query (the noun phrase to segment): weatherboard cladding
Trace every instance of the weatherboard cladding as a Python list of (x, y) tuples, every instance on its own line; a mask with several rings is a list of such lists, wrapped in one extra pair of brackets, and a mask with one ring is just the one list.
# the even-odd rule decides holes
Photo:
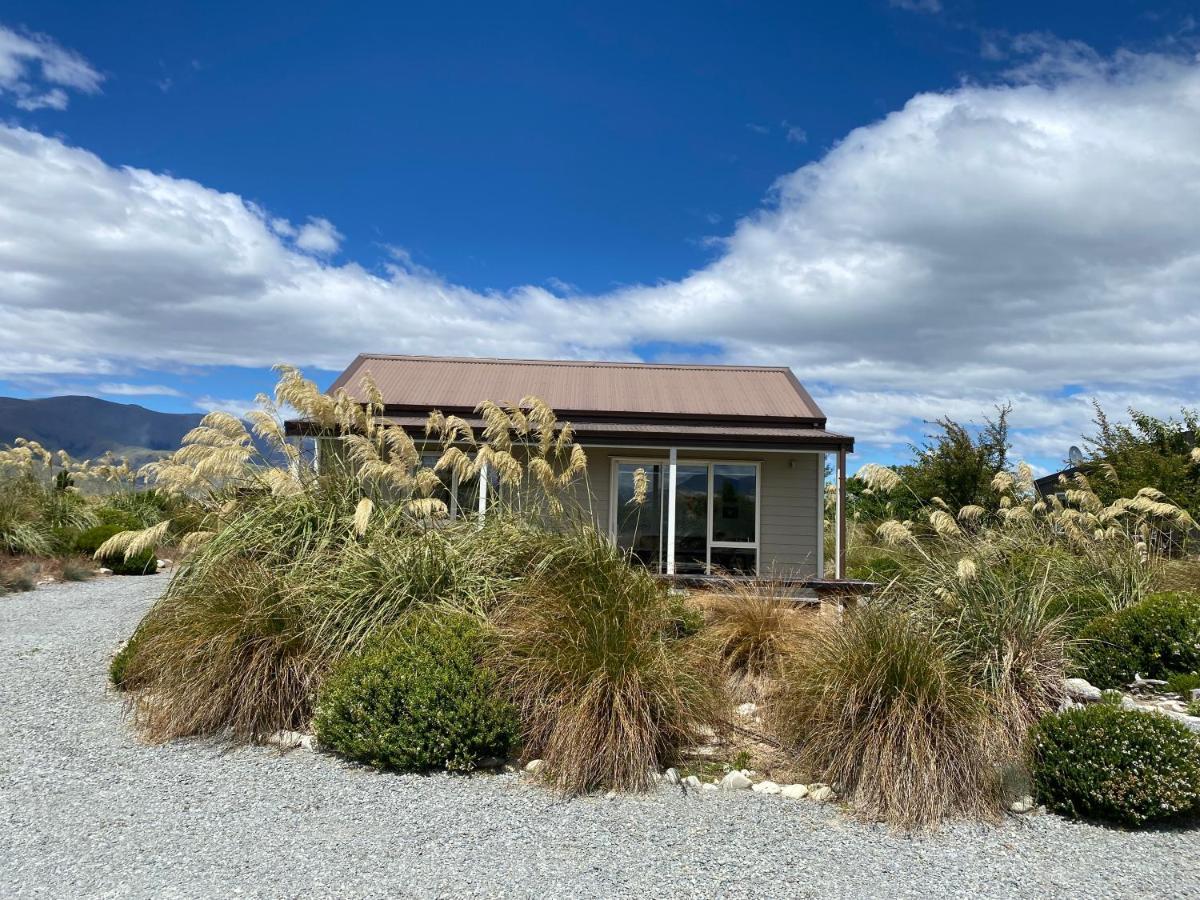
[(484, 398), (499, 402), (515, 402), (526, 396), (537, 396), (561, 414), (581, 413), (628, 417), (645, 416), (729, 420), (790, 421), (791, 425), (824, 427), (826, 417), (788, 368), (422, 357), (363, 354), (334, 382), (331, 391), (340, 387), (361, 400), (361, 380), (369, 372), (388, 407), (414, 408), (471, 409)]

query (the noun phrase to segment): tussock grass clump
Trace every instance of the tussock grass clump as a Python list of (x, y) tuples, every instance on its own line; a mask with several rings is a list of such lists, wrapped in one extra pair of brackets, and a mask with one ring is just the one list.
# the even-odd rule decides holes
[(593, 529), (581, 529), (548, 538), (544, 554), (494, 618), (498, 636), (490, 659), (520, 711), (526, 756), (544, 759), (547, 782), (568, 795), (603, 788), (634, 791), (650, 786), (650, 773), (675, 760), (683, 748), (695, 742), (701, 730), (723, 717), (720, 687), (698, 658), (695, 642), (671, 638), (672, 612), (665, 588), (644, 570), (633, 566), (617, 548)]
[(740, 698), (757, 700), (761, 698), (785, 657), (798, 649), (812, 625), (814, 617), (799, 609), (796, 602), (779, 583), (766, 580), (744, 581), (729, 578), (721, 581), (710, 594), (700, 600), (707, 624), (704, 641), (711, 650), (722, 674), (729, 679), (731, 691)]
[(952, 646), (907, 612), (873, 605), (847, 614), (840, 623), (815, 630), (803, 651), (788, 658), (778, 689), (767, 707), (768, 720), (784, 745), (795, 754), (800, 765), (834, 783), (860, 815), (908, 827), (933, 825), (950, 817), (996, 819), (1000, 808), (999, 747), (1008, 746), (990, 713), (989, 699), (965, 672)]

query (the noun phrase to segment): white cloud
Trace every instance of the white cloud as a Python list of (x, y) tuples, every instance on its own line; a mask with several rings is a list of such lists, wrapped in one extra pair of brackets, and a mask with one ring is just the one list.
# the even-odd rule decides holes
[(339, 369), (360, 350), (512, 356), (630, 357), (635, 343), (650, 341), (716, 346), (727, 361), (790, 364), (821, 398), (832, 424), (880, 444), (899, 441), (912, 421), (944, 414), (977, 419), (1008, 398), (1016, 402), (1019, 447), (1057, 458), (1087, 423), (1092, 394), (1168, 412), (1200, 389), (1200, 64), (1152, 55), (1100, 59), (1072, 49), (1058, 65), (1039, 43), (1016, 50), (1037, 63), (1005, 82), (916, 95), (902, 109), (850, 133), (822, 158), (778, 180), (767, 208), (737, 223), (713, 263), (678, 280), (591, 296), (560, 297), (538, 285), (485, 294), (457, 286), (395, 254), (380, 275), (354, 263), (330, 264), (341, 237), (329, 221), (315, 218), (296, 228), (234, 195), (143, 169), (116, 168), (57, 139), (14, 127), (0, 127), (0, 346), (22, 349), (0, 355), (0, 375), (95, 371), (183, 364), (265, 365), (279, 361)]
[(938, 13), (942, 11), (942, 5), (941, 0), (889, 0), (889, 4), (893, 7), (908, 11), (928, 13)]
[(329, 220), (322, 218), (310, 218), (307, 223), (298, 230), (294, 240), (295, 245), (302, 250), (324, 256), (331, 255), (337, 251), (343, 237)]
[(239, 399), (219, 398), (205, 395), (195, 400), (194, 405), (196, 409), (205, 413), (217, 411), (224, 412), (243, 419), (247, 413), (258, 408), (257, 404), (251, 399)]
[(98, 383), (93, 390), (99, 393), (114, 396), (172, 396), (176, 397), (183, 396), (182, 392), (169, 386), (153, 384), (141, 384), (118, 382)]
[(17, 107), (29, 111), (45, 108), (60, 110), (67, 109), (69, 98), (65, 88), (91, 94), (97, 93), (104, 79), (82, 56), (61, 46), (47, 36), (30, 33), (26, 35), (0, 25), (0, 96), (8, 96)]

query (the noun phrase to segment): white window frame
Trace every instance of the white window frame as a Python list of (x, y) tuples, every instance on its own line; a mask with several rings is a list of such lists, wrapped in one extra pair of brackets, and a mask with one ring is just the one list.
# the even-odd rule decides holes
[[(761, 568), (761, 543), (762, 479), (763, 469), (762, 460), (717, 458), (690, 458), (678, 457), (677, 466), (707, 466), (707, 509), (705, 575), (712, 572), (712, 548), (728, 549), (753, 550), (755, 555), (754, 575), (758, 575)], [(749, 542), (713, 541), (714, 469), (715, 465), (753, 466), (755, 470), (755, 520), (754, 527), (755, 541)], [(660, 466), (665, 470), (669, 462), (667, 457), (635, 457), (613, 456), (610, 460), (609, 537), (616, 543), (618, 505), (619, 465)]]

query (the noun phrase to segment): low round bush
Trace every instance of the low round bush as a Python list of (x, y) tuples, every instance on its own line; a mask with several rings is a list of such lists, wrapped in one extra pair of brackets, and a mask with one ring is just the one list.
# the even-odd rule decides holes
[(1130, 683), (1136, 673), (1145, 678), (1166, 679), (1175, 674), (1200, 671), (1200, 598), (1194, 594), (1172, 592), (1155, 594), (1125, 609), (1097, 618), (1080, 632), (1080, 666), (1083, 676), (1099, 687), (1117, 687)]
[[(102, 560), (104, 565), (118, 575), (144, 575), (157, 573), (157, 556), (152, 548), (125, 560), (121, 554), (115, 554)], [(92, 557), (102, 544), (110, 538), (123, 531), (134, 530), (129, 527), (119, 524), (101, 524), (84, 531), (75, 541), (75, 551)]]
[(1032, 773), (1037, 799), (1052, 810), (1076, 818), (1093, 819), (1135, 826), (1181, 818), (1200, 813), (1200, 741), (1188, 728), (1164, 715), (1098, 704), (1046, 717), (1031, 731)]
[(116, 689), (123, 690), (134, 687), (131, 677), (131, 665), (137, 651), (142, 630), (140, 626), (111, 659), (109, 669), (109, 680)]
[(314, 722), (316, 734), (322, 746), (356, 761), (382, 769), (416, 771), (439, 769), (461, 772), (471, 771), (486, 757), (506, 757), (517, 739), (519, 725), (515, 709), (498, 693), (494, 672), (479, 663), (484, 641), (480, 627), (470, 620), (421, 618), (395, 634), (370, 646), (364, 653), (345, 658), (333, 670), (320, 688)]

